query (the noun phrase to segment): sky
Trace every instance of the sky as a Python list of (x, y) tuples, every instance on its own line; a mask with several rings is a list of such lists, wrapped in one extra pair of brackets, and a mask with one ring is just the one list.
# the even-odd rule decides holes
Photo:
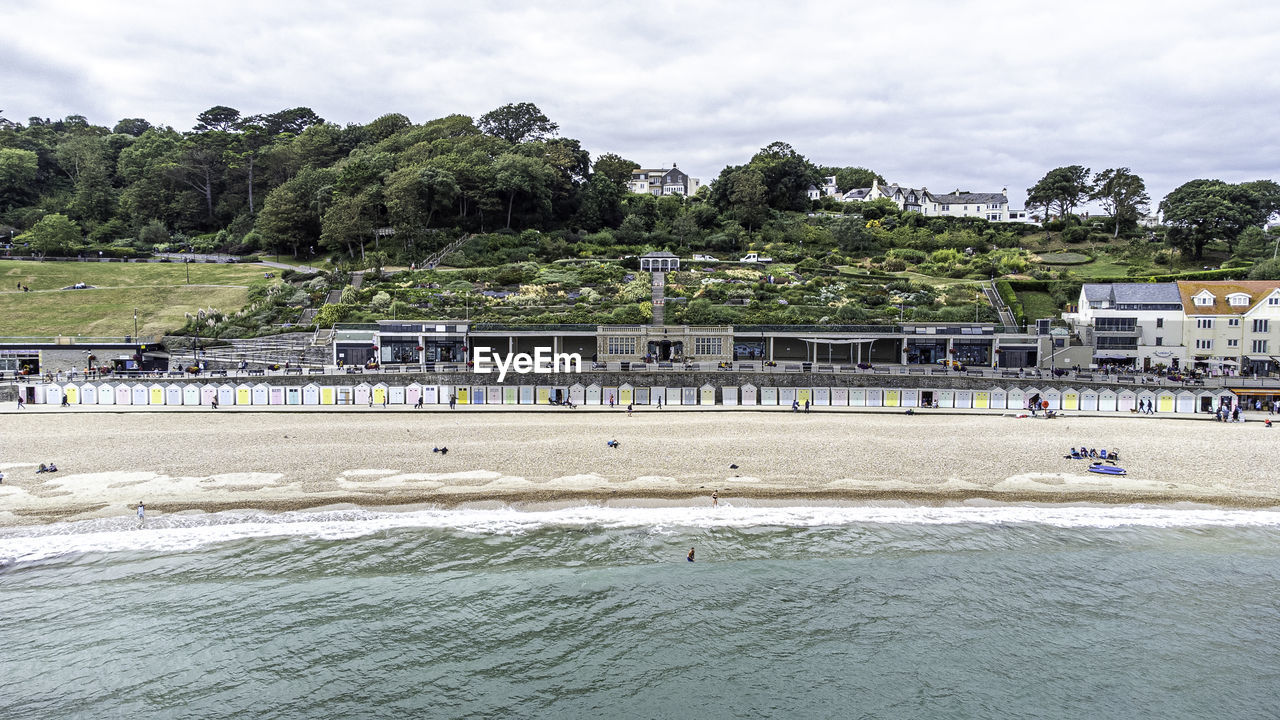
[(458, 112), (476, 117), (509, 102), (532, 102), (595, 156), (611, 151), (649, 168), (674, 164), (706, 182), (780, 139), (819, 165), (871, 167), (891, 182), (938, 191), (1008, 192), (1013, 207), (1021, 207), (1027, 189), (1053, 167), (1078, 164), (1095, 170), (1126, 166), (1145, 178), (1153, 202), (1191, 178), (1280, 179), (1280, 3), (1119, 0), (1037, 3), (922, 0), (890, 3), (780, 2), (626, 2), (354, 2), (273, 0), (178, 3), (148, 1), (6, 2), (0, 53), (0, 112), (11, 121), (79, 114), (102, 126), (133, 116), (187, 131), (203, 109), (224, 104), (250, 115), (305, 105), (335, 124), (363, 123), (396, 111), (419, 123)]

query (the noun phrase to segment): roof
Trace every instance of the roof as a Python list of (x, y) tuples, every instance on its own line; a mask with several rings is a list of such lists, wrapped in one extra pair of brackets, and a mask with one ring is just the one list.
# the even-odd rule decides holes
[(1111, 305), (1130, 304), (1179, 304), (1183, 302), (1177, 285), (1173, 283), (1085, 283), (1082, 288), (1087, 302), (1108, 301)]
[[(1241, 315), (1249, 312), (1264, 299), (1280, 288), (1280, 281), (1240, 281), (1176, 281), (1182, 299), (1184, 312), (1189, 315)], [(1214, 297), (1213, 305), (1194, 305), (1192, 297), (1207, 289)], [(1243, 293), (1249, 295), (1249, 302), (1243, 306), (1232, 306), (1227, 303), (1227, 296), (1236, 293)]]
[(974, 193), (958, 192), (943, 194), (930, 194), (934, 201), (943, 204), (991, 204), (1008, 202), (1006, 195), (1002, 193)]
[(643, 258), (676, 258), (678, 256), (670, 252), (664, 251), (654, 251), (646, 253), (641, 256)]

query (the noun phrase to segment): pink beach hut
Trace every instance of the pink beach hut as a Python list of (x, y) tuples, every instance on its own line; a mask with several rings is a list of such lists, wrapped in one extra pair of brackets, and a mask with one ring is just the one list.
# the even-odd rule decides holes
[(218, 387), (209, 383), (204, 385), (200, 386), (200, 405), (211, 405), (218, 397)]
[(284, 387), (271, 385), (267, 387), (268, 405), (281, 405), (285, 404), (285, 396)]
[(740, 401), (743, 406), (754, 406), (758, 404), (758, 391), (757, 387), (749, 383), (742, 385), (740, 392)]
[(120, 405), (129, 405), (132, 401), (132, 396), (131, 389), (125, 382), (117, 385), (113, 388), (113, 392), (115, 399), (115, 404)]
[(353, 402), (357, 405), (368, 405), (371, 399), (371, 386), (366, 383), (361, 383), (356, 385), (353, 391)]

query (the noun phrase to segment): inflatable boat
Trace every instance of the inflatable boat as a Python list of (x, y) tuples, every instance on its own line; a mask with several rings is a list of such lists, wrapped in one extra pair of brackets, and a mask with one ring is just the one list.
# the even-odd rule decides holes
[(1101, 474), (1116, 475), (1128, 475), (1125, 469), (1111, 465), (1106, 465), (1099, 463), (1095, 463), (1088, 468), (1088, 471)]

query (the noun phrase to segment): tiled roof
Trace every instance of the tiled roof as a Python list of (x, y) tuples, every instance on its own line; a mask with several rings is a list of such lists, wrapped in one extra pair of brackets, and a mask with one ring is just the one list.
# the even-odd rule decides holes
[[(1177, 281), (1185, 313), (1189, 315), (1233, 315), (1244, 314), (1252, 310), (1255, 306), (1280, 288), (1280, 281), (1243, 281)], [(1192, 298), (1206, 289), (1215, 296), (1213, 305), (1195, 305)], [(1231, 306), (1227, 301), (1227, 296), (1242, 292), (1250, 297), (1246, 305)]]
[(1007, 197), (1002, 193), (975, 193), (959, 192), (946, 194), (931, 194), (934, 201), (943, 204), (983, 204), (1008, 203)]
[(1177, 304), (1181, 302), (1178, 286), (1173, 283), (1088, 283), (1083, 286), (1086, 301), (1092, 302), (1107, 301), (1112, 305), (1125, 304)]

